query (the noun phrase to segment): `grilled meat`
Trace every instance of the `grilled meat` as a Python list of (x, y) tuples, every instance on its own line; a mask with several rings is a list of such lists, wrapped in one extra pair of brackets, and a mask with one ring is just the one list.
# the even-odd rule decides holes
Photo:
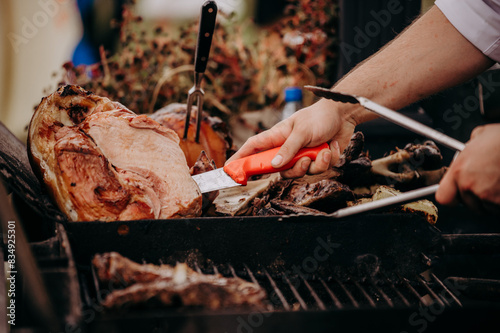
[(203, 112), (200, 128), (200, 134), (199, 143), (195, 142), (197, 110), (194, 106), (192, 112), (187, 139), (183, 140), (186, 115), (188, 105), (175, 103), (167, 106), (155, 112), (150, 117), (166, 127), (175, 131), (181, 139), (180, 145), (186, 157), (189, 167), (193, 166), (201, 152), (205, 151), (209, 159), (214, 160), (217, 167), (222, 167), (226, 160), (227, 154), (232, 145), (232, 141), (229, 135), (224, 122), (216, 117), (210, 117), (207, 113)]
[(300, 206), (303, 206), (323, 211), (329, 213), (346, 206), (347, 201), (354, 199), (354, 195), (350, 188), (333, 178), (329, 178), (326, 174), (319, 174), (321, 175), (307, 176), (294, 180), (289, 187), (286, 189), (281, 197), (282, 200), (289, 201)]
[(346, 166), (351, 162), (355, 160), (360, 157), (363, 153), (364, 145), (364, 136), (362, 132), (355, 132), (352, 136), (348, 145), (340, 157), (339, 161), (335, 167), (342, 168)]
[(178, 264), (174, 267), (167, 265), (158, 266), (149, 264), (140, 265), (114, 252), (94, 256), (92, 263), (96, 269), (99, 280), (103, 283), (126, 286), (122, 289), (114, 289), (106, 298), (102, 304), (107, 308), (117, 308), (148, 303), (157, 303), (168, 306), (199, 306), (214, 310), (238, 306), (243, 307), (264, 307), (267, 296), (265, 291), (258, 285), (246, 281), (240, 278), (226, 278), (219, 274), (210, 275), (199, 273), (191, 269), (185, 264)]
[(29, 152), (31, 164), (63, 212), (71, 221), (83, 221), (100, 220), (104, 221), (145, 219), (153, 218), (192, 217), (201, 215), (201, 194), (196, 184), (192, 179), (183, 153), (179, 146), (179, 139), (175, 132), (162, 126), (145, 115), (138, 116), (119, 103), (95, 95), (77, 86), (66, 85), (41, 101), (34, 114), (29, 127)]
[[(279, 215), (293, 213), (298, 213), (315, 212), (320, 211), (329, 213), (346, 206), (347, 201), (354, 200), (354, 194), (348, 187), (336, 180), (341, 175), (338, 171), (331, 169), (321, 174), (315, 175), (307, 175), (303, 177), (295, 179), (282, 179), (275, 182), (258, 198), (254, 199), (253, 206), (255, 215)], [(277, 202), (290, 202), (286, 206), (282, 203), (277, 205)], [(277, 200), (274, 204), (268, 205), (272, 200)], [(293, 211), (291, 205), (297, 206)], [(302, 209), (299, 207), (306, 207), (310, 209)]]
[[(324, 173), (317, 175), (309, 175), (296, 179), (281, 179), (276, 181), (261, 195), (252, 201), (252, 215), (320, 214), (329, 213), (353, 203), (357, 198), (356, 204), (372, 200), (377, 200), (379, 191), (374, 196), (374, 192), (381, 185), (390, 185), (400, 189), (408, 190), (437, 183), (446, 171), (446, 167), (442, 167), (442, 159), (439, 149), (432, 141), (427, 141), (422, 144), (408, 144), (404, 149), (393, 152), (388, 156), (372, 161), (363, 150), (364, 142), (364, 135), (360, 132), (354, 133), (348, 146), (345, 150), (336, 166)], [(418, 202), (402, 206), (401, 210), (417, 214), (424, 214), (430, 223), (435, 224), (437, 217), (437, 210), (431, 202), (425, 201)], [(396, 191), (386, 186), (391, 191)]]
[[(204, 150), (202, 150), (197, 160), (194, 165), (190, 168), (190, 172), (191, 176), (192, 176), (217, 169), (214, 160), (210, 160)], [(204, 212), (207, 210), (217, 197), (220, 191), (213, 191), (211, 192), (207, 192), (202, 194), (202, 209)]]

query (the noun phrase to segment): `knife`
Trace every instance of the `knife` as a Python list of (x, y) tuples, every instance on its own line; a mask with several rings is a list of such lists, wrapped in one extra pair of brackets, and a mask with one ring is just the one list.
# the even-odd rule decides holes
[(248, 178), (255, 175), (259, 175), (277, 172), (287, 170), (293, 167), (298, 160), (303, 157), (308, 157), (315, 160), (319, 152), (324, 149), (329, 149), (329, 145), (325, 143), (319, 146), (311, 148), (304, 148), (300, 149), (293, 159), (287, 164), (280, 168), (274, 168), (270, 163), (281, 147), (278, 147), (259, 153), (241, 158), (233, 161), (221, 168), (192, 176), (193, 180), (197, 183), (202, 193), (204, 193), (247, 184)]

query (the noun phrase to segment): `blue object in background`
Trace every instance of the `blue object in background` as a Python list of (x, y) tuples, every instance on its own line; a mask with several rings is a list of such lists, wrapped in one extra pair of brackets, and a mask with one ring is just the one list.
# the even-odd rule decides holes
[(119, 28), (112, 28), (111, 25), (112, 20), (116, 20), (120, 21), (122, 16), (122, 6), (125, 0), (77, 0), (77, 4), (80, 14), (83, 27), (83, 36), (75, 50), (72, 59), (74, 65), (97, 63), (100, 59), (99, 47), (103, 46), (105, 50), (112, 54), (116, 51), (117, 42), (119, 38)]
[(302, 92), (301, 88), (297, 87), (288, 87), (284, 89), (285, 95), (285, 105), (282, 111), (281, 119), (283, 120), (289, 117), (294, 113), (302, 108)]
[(96, 48), (93, 44), (89, 35), (90, 33), (90, 28), (92, 12), (93, 12), (94, 0), (78, 0), (77, 4), (80, 14), (82, 20), (83, 28), (83, 35), (73, 54), (72, 61), (74, 65), (86, 64), (87, 65), (95, 63), (99, 61), (99, 54), (98, 47)]
[(93, 64), (99, 61), (99, 57), (96, 55), (96, 51), (89, 42), (84, 36), (79, 43), (76, 48), (72, 57), (72, 61), (75, 66), (77, 65), (84, 64), (86, 65)]

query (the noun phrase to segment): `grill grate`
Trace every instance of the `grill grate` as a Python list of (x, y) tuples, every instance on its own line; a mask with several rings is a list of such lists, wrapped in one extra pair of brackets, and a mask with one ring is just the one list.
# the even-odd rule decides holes
[[(361, 277), (355, 277), (348, 275), (342, 277), (336, 276), (323, 277), (319, 276), (305, 276), (301, 274), (290, 275), (285, 272), (278, 274), (271, 274), (266, 270), (253, 271), (245, 264), (236, 268), (230, 264), (216, 266), (212, 264), (209, 269), (201, 269), (195, 261), (191, 266), (198, 272), (206, 274), (220, 274), (227, 277), (238, 277), (258, 284), (268, 292), (271, 311), (316, 311), (372, 308), (407, 308), (419, 306), (429, 306), (436, 303), (441, 307), (462, 307), (461, 300), (434, 274), (429, 272), (428, 276), (418, 275), (412, 280), (406, 278), (396, 274), (394, 279), (389, 278), (381, 268), (373, 275)], [(95, 271), (91, 268), (91, 280), (92, 288), (86, 285), (82, 289), (84, 300), (97, 299), (100, 304), (103, 300), (99, 297), (107, 293), (99, 283)]]

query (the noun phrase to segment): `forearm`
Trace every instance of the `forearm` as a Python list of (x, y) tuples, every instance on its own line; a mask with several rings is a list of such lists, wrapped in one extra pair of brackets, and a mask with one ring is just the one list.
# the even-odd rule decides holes
[[(472, 78), (492, 65), (493, 61), (487, 57), (457, 31), (437, 7), (434, 7), (416, 21), (398, 37), (384, 48), (354, 69), (335, 85), (333, 89), (343, 92), (363, 96), (392, 109), (399, 109), (437, 92), (453, 86)], [(349, 105), (344, 105), (340, 107), (346, 118), (351, 118), (353, 123), (360, 123), (375, 118), (373, 114), (357, 106)], [(332, 103), (329, 101), (321, 101), (321, 103)]]

